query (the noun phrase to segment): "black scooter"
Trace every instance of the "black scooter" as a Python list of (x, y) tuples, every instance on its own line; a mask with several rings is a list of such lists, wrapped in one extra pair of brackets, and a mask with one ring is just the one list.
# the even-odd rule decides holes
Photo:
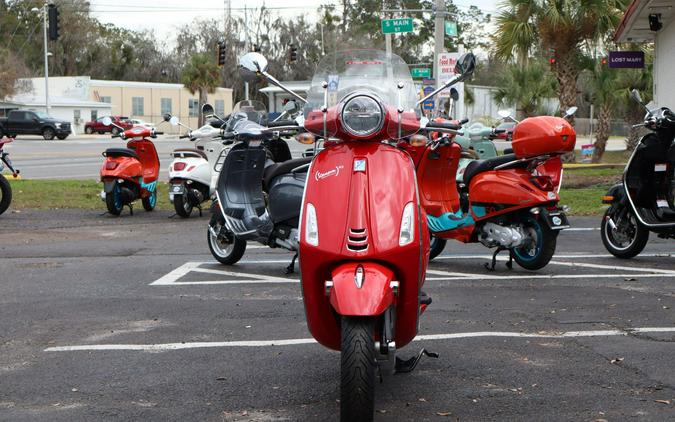
[(13, 142), (14, 138), (2, 137), (0, 140), (0, 214), (4, 213), (8, 209), (12, 199), (12, 193), (11, 186), (6, 178), (1, 174), (5, 166), (11, 171), (14, 178), (17, 178), (19, 174), (19, 170), (13, 168), (11, 160), (9, 158), (9, 153), (3, 151), (4, 145)]
[[(305, 182), (312, 157), (291, 159), (290, 147), (279, 137), (289, 131), (297, 130), (298, 125), (288, 126), (288, 121), (271, 122), (267, 128), (247, 119), (246, 113), (233, 113), (222, 134), (221, 139), (235, 141), (226, 158), (217, 182), (216, 197), (211, 209), (212, 213), (207, 234), (208, 244), (214, 258), (224, 265), (232, 265), (239, 261), (243, 255), (248, 241), (255, 241), (273, 248), (279, 247), (298, 252), (298, 225)], [(203, 110), (204, 115), (212, 114), (212, 107), (206, 103)], [(287, 273), (292, 273), (297, 254), (287, 269)]]
[(624, 171), (622, 183), (613, 186), (603, 198), (603, 203), (610, 205), (604, 215), (601, 225), (601, 236), (606, 249), (617, 257), (627, 259), (638, 255), (647, 244), (650, 232), (656, 233), (659, 237), (675, 239), (675, 113), (664, 107), (651, 110), (644, 104), (637, 89), (631, 92), (634, 99), (644, 106), (647, 111), (644, 123), (638, 126), (643, 126), (653, 131), (641, 139), (628, 162)]

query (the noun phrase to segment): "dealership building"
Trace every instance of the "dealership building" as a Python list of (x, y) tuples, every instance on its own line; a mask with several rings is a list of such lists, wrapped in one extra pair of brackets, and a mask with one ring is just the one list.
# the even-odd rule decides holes
[(654, 43), (654, 102), (661, 107), (675, 108), (675, 84), (672, 80), (673, 72), (675, 68), (675, 10), (675, 0), (632, 0), (615, 34), (615, 43)]
[[(49, 114), (56, 118), (70, 121), (75, 133), (82, 133), (86, 122), (108, 115), (118, 115), (138, 119), (157, 124), (162, 121), (162, 116), (167, 113), (178, 116), (181, 122), (193, 128), (198, 125), (199, 108), (198, 93), (192, 94), (182, 84), (97, 80), (84, 75), (76, 77), (49, 77), (50, 110)], [(13, 109), (26, 109), (40, 111), (45, 111), (45, 92), (44, 78), (32, 78), (19, 81), (25, 92), (0, 102), (0, 116)], [(232, 88), (217, 88), (215, 92), (208, 94), (208, 101), (213, 105), (218, 115), (228, 114), (232, 109)], [(167, 124), (161, 129), (171, 133), (171, 127)]]

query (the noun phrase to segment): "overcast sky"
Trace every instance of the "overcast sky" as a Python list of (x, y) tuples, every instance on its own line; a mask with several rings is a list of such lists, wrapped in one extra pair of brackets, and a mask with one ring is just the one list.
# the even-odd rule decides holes
[[(171, 41), (171, 34), (174, 27), (191, 22), (194, 18), (211, 16), (223, 20), (225, 0), (201, 0), (197, 1), (173, 0), (164, 0), (160, 2), (153, 0), (90, 0), (92, 14), (102, 22), (111, 23), (130, 29), (153, 30), (159, 37)], [(339, 0), (231, 0), (232, 14), (243, 14), (242, 7), (258, 8), (263, 4), (283, 16), (295, 16), (303, 14), (310, 18), (315, 14), (317, 8), (322, 4), (338, 4)], [(497, 4), (502, 0), (455, 0), (454, 3), (460, 7), (475, 5), (489, 13), (494, 13), (497, 9)]]

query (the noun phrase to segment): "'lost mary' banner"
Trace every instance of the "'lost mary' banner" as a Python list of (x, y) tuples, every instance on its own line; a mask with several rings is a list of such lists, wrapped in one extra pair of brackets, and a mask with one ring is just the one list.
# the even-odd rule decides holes
[(609, 68), (644, 68), (644, 52), (640, 51), (609, 51)]

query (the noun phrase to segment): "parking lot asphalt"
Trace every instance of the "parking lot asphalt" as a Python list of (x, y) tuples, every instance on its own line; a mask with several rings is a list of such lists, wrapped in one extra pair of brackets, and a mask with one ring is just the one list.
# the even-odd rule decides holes
[[(286, 276), (284, 270), (292, 255), (264, 248), (249, 248), (240, 264), (226, 268), (211, 259), (206, 242), (206, 217), (180, 220), (163, 211), (118, 218), (82, 210), (24, 210), (0, 216), (0, 420), (22, 421), (165, 420), (336, 420), (339, 408), (339, 354), (313, 343), (307, 330), (297, 274)], [(424, 289), (434, 300), (422, 317), (419, 339), (397, 352), (409, 358), (423, 347), (441, 354), (438, 359), (424, 358), (413, 373), (387, 377), (376, 388), (376, 420), (666, 421), (675, 419), (675, 243), (652, 237), (642, 256), (626, 262), (609, 256), (600, 243), (597, 218), (571, 218), (575, 230), (561, 233), (554, 261), (541, 271), (531, 272), (499, 263), (494, 273), (484, 269), (490, 251), (478, 245), (450, 243), (443, 254), (431, 263)]]

